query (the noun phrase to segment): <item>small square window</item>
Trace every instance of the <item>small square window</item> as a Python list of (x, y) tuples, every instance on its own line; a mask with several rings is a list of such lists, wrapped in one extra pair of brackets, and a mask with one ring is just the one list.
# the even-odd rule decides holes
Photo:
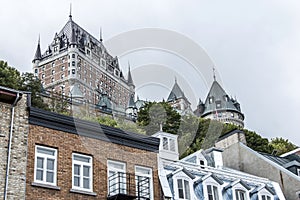
[(75, 69), (72, 69), (72, 74), (75, 74)]
[(72, 58), (75, 58), (75, 54), (72, 54)]
[(34, 181), (37, 182), (45, 184), (56, 185), (56, 177), (57, 169), (56, 171), (57, 161), (57, 150), (53, 148), (46, 147), (40, 146), (36, 146), (35, 151), (35, 164), (34, 177)]
[(73, 153), (72, 158), (72, 188), (75, 189), (88, 191), (92, 192), (93, 180), (93, 176), (92, 157), (90, 156), (83, 155), (81, 154)]
[(72, 66), (75, 66), (75, 61), (72, 61)]

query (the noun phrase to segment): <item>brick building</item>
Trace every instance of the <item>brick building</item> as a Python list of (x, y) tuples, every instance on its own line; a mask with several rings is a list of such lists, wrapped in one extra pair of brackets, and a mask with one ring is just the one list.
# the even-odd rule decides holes
[[(93, 122), (81, 120), (31, 107), (27, 102), (26, 94), (5, 88), (0, 87), (0, 96), (2, 112), (0, 145), (1, 155), (7, 155), (7, 150), (11, 149), (9, 157), (1, 157), (1, 166), (0, 170), (1, 182), (0, 188), (2, 197), (6, 183), (8, 183), (6, 193), (8, 199), (126, 199), (160, 199), (161, 190), (158, 178), (157, 165), (157, 158), (159, 146), (159, 139), (127, 132)], [(15, 121), (11, 121), (11, 104), (13, 104)], [(10, 175), (5, 183), (6, 171)], [(9, 147), (9, 138), (13, 139)], [(14, 130), (10, 136), (11, 126)], [(8, 169), (6, 162), (11, 163)]]
[(0, 115), (0, 181), (0, 199), (24, 199), (25, 195), (26, 163), (27, 139), (29, 130), (28, 117), (28, 112), (26, 108), (26, 99), (28, 94), (18, 91), (6, 88), (0, 86), (0, 106), (1, 110)]
[(108, 96), (112, 104), (113, 109), (125, 111), (130, 96), (134, 94), (135, 88), (132, 78), (129, 65), (128, 68), (127, 80), (124, 76), (117, 57), (111, 56), (103, 44), (101, 33), (98, 40), (73, 21), (71, 13), (68, 21), (59, 33), (56, 33), (53, 40), (43, 53), (41, 51), (40, 40), (39, 40), (34, 58), (32, 62), (34, 74), (40, 79), (45, 89), (51, 91), (65, 95), (73, 99), (83, 100), (91, 104), (98, 104), (104, 95)]

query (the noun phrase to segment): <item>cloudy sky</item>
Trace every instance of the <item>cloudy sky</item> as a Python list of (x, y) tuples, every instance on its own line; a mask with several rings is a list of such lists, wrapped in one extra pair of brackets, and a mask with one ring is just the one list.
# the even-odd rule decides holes
[[(111, 0), (89, 0), (81, 1), (77, 0), (63, 1), (56, 0), (46, 1), (39, 0), (8, 1), (0, 0), (0, 25), (1, 29), (0, 46), (0, 59), (4, 60), (21, 71), (31, 71), (31, 61), (35, 52), (39, 33), (41, 37), (41, 45), (43, 50), (50, 44), (55, 33), (60, 31), (68, 19), (70, 2), (72, 5), (73, 20), (97, 38), (102, 26), (104, 41), (129, 31), (148, 28), (153, 28), (171, 31), (187, 38), (199, 46), (205, 53), (198, 51), (210, 59), (217, 71), (219, 80), (229, 95), (236, 96), (240, 103), (246, 118), (245, 122), (248, 129), (253, 130), (268, 138), (283, 137), (288, 139), (299, 146), (300, 142), (299, 136), (300, 132), (298, 125), (300, 121), (300, 117), (297, 113), (300, 109), (300, 95), (298, 87), (300, 83), (300, 2), (296, 0), (253, 0), (249, 1), (233, 0), (222, 1), (218, 0), (194, 1), (170, 0), (126, 0), (121, 1)], [(184, 88), (188, 85), (193, 94), (190, 98), (194, 108), (198, 98), (205, 98), (211, 83), (207, 77), (196, 80), (190, 73), (192, 68), (190, 63), (178, 56), (165, 51), (144, 49), (145, 50), (128, 53), (120, 58), (124, 71), (128, 70), (126, 64), (130, 60), (131, 67), (136, 70), (134, 80), (138, 82), (139, 77), (148, 77), (141, 69), (153, 68), (160, 66), (170, 75), (160, 79), (169, 80), (164, 84), (156, 83), (166, 89), (171, 87), (174, 82), (174, 76), (178, 76), (179, 83)], [(167, 98), (162, 89), (153, 99)], [(140, 86), (136, 85), (140, 90), (140, 97), (150, 99)], [(168, 73), (171, 70), (174, 66), (174, 73)]]

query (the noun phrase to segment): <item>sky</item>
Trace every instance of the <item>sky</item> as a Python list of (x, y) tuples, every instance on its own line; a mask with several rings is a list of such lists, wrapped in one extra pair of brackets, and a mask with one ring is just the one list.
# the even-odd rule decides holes
[[(194, 109), (199, 98), (205, 99), (211, 83), (212, 75), (207, 75), (209, 70), (214, 66), (217, 72), (217, 79), (228, 94), (237, 98), (245, 115), (245, 127), (258, 133), (267, 138), (284, 137), (300, 147), (299, 130), (300, 115), (297, 114), (300, 109), (300, 93), (298, 87), (300, 83), (300, 2), (296, 0), (253, 0), (249, 1), (233, 0), (222, 1), (218, 0), (162, 0), (125, 0), (121, 1), (111, 0), (87, 0), (83, 1), (75, 0), (65, 1), (53, 0), (49, 1), (35, 0), (12, 0), (8, 1), (0, 0), (0, 28), (0, 60), (4, 60), (24, 73), (32, 70), (31, 62), (35, 52), (38, 39), (40, 34), (42, 52), (52, 42), (55, 32), (59, 32), (68, 20), (70, 3), (72, 4), (72, 16), (74, 21), (94, 36), (98, 38), (101, 26), (103, 33), (103, 37), (108, 46), (119, 36), (134, 30), (162, 30), (170, 35), (174, 34), (171, 51), (144, 48), (119, 55), (122, 70), (127, 71), (128, 60), (133, 71), (133, 76), (140, 98), (157, 100), (166, 99), (176, 77), (180, 86), (184, 89)], [(181, 55), (171, 52), (181, 42), (192, 42), (189, 50), (185, 52), (195, 57), (206, 59), (198, 67), (202, 75), (198, 75), (193, 72), (193, 65)], [(154, 75), (146, 72), (150, 69), (160, 71)], [(156, 39), (149, 34), (145, 40), (150, 41)], [(145, 80), (151, 82), (148, 86)], [(181, 37), (180, 42), (175, 38)], [(140, 36), (137, 40), (144, 38)], [(133, 37), (130, 41), (135, 41)], [(160, 44), (165, 42), (160, 40)]]

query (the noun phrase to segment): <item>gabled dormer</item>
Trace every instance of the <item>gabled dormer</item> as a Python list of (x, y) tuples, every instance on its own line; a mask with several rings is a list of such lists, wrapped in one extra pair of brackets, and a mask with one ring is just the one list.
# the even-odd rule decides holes
[(179, 160), (178, 143), (177, 138), (178, 136), (176, 135), (160, 131), (153, 135), (153, 137), (156, 137), (160, 139), (159, 156), (160, 158), (171, 161), (177, 161)]

